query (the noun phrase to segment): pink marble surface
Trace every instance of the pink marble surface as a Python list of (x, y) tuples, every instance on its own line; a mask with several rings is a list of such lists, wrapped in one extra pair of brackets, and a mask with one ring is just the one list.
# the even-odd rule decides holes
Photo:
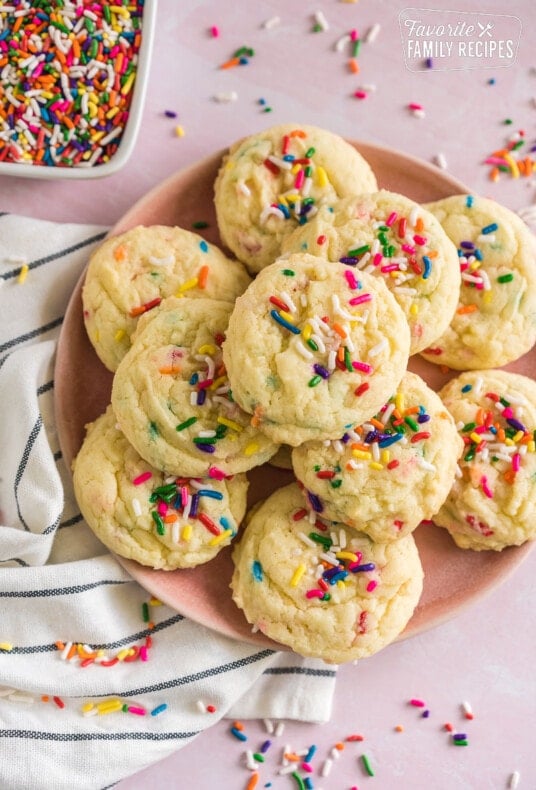
[[(479, 192), (517, 210), (534, 202), (534, 178), (514, 180), (507, 175), (492, 184), (482, 158), (503, 145), (508, 135), (523, 128), (529, 147), (534, 141), (536, 81), (533, 58), (536, 5), (530, 0), (517, 0), (506, 8), (503, 0), (444, 0), (433, 8), (515, 14), (524, 26), (515, 65), (510, 67), (486, 69), (484, 60), (473, 70), (409, 72), (404, 65), (398, 14), (408, 4), (402, 0), (289, 2), (278, 0), (240, 2), (225, 0), (160, 0), (153, 60), (143, 121), (133, 156), (123, 170), (110, 178), (75, 182), (49, 182), (0, 176), (0, 210), (58, 221), (114, 223), (140, 197), (169, 174), (247, 134), (277, 122), (315, 123), (346, 136), (393, 147), (431, 162), (438, 153), (444, 154), (449, 172)], [(446, 624), (386, 650), (368, 660), (340, 670), (331, 722), (321, 725), (290, 723), (268, 755), (258, 786), (296, 787), (294, 780), (276, 775), (281, 745), (287, 742), (297, 749), (317, 744), (317, 769), (335, 743), (355, 731), (365, 735), (363, 744), (349, 744), (327, 778), (312, 775), (315, 788), (375, 787), (379, 790), (432, 788), (436, 790), (506, 788), (513, 770), (520, 771), (520, 788), (536, 787), (536, 756), (531, 722), (536, 711), (536, 690), (532, 659), (535, 641), (533, 575), (536, 569), (536, 554), (532, 553), (511, 579), (493, 591), (487, 598)], [(223, 720), (182, 750), (118, 785), (121, 790), (148, 788), (246, 788), (249, 775), (243, 764), (243, 747), (228, 734), (229, 723)], [(354, 27), (363, 35), (374, 22), (382, 25), (375, 43), (362, 46), (357, 76), (347, 70), (348, 55), (333, 48), (339, 37)], [(242, 45), (252, 46), (256, 53), (248, 65), (224, 72), (217, 67)], [(469, 747), (453, 747), (442, 727), (447, 720), (469, 735)], [(257, 749), (266, 736), (262, 722), (246, 723), (251, 745)], [(313, 34), (313, 13), (321, 9), (331, 29)], [(406, 701), (422, 696), (431, 712), (425, 720)], [(366, 776), (357, 758), (366, 752), (375, 768), (375, 778)], [(363, 84), (377, 86), (363, 102), (353, 98), (352, 93)], [(418, 119), (406, 109), (409, 102), (422, 103), (426, 117)], [(476, 718), (465, 722), (459, 704), (470, 700)], [(214, 96), (235, 90), (239, 98), (233, 103), (218, 103)], [(267, 31), (261, 23), (278, 15), (281, 23)], [(165, 109), (177, 111), (177, 121), (163, 117)], [(207, 34), (212, 24), (220, 27), (218, 39)], [(261, 98), (273, 109), (269, 115), (262, 112)], [(177, 122), (184, 127), (184, 138), (174, 134)], [(401, 723), (405, 732), (393, 731)]]

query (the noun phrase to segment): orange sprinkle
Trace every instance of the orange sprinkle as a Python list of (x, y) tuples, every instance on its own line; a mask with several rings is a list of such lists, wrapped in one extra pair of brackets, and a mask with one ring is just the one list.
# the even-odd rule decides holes
[(438, 251), (436, 250), (432, 250), (426, 253), (429, 258), (433, 259), (437, 257), (438, 255)]
[(206, 286), (209, 273), (209, 265), (203, 265), (199, 271), (197, 278), (199, 279), (197, 284), (200, 289), (204, 289)]
[(424, 230), (424, 223), (421, 217), (418, 217), (415, 223), (415, 231), (420, 232)]
[(240, 61), (240, 58), (236, 57), (234, 57), (224, 63), (219, 67), (222, 69), (228, 69), (233, 67), (239, 65)]
[(476, 417), (476, 421), (477, 425), (483, 425), (485, 420), (485, 412), (483, 408), (479, 407), (477, 411)]
[(72, 35), (71, 39), (72, 43), (72, 47), (71, 47), (73, 54), (74, 58), (78, 59), (80, 56), (80, 45), (77, 37)]
[(15, 21), (11, 29), (11, 35), (17, 32), (22, 24), (23, 18), (22, 16), (19, 16)]
[(522, 175), (527, 175), (526, 169), (525, 160), (518, 160), (517, 164), (519, 172)]
[(341, 346), (339, 346), (337, 353), (337, 359), (342, 362), (343, 360), (344, 362), (344, 348)]
[(159, 368), (159, 373), (164, 374), (171, 374), (180, 373), (182, 369), (181, 368), (181, 367), (176, 366), (172, 365), (170, 366), (166, 366)]
[(238, 730), (241, 731), (245, 728), (244, 727), (243, 723), (239, 721), (235, 721), (233, 724), (233, 727)]
[(393, 416), (398, 420), (402, 420), (403, 418), (401, 413), (399, 409), (395, 408), (393, 411)]
[(506, 436), (505, 432), (503, 428), (499, 428), (497, 431), (497, 441), (500, 442), (504, 442), (506, 437)]
[(335, 748), (339, 751), (341, 751), (345, 749), (345, 747), (344, 743), (340, 742), (339, 742), (335, 744)]
[(253, 772), (247, 784), (246, 789), (247, 790), (254, 790), (258, 782), (259, 776), (258, 772)]
[(250, 421), (251, 427), (257, 427), (261, 424), (262, 420), (262, 408), (259, 404), (255, 408), (254, 413)]
[(299, 762), (302, 758), (298, 755), (294, 753), (285, 753), (284, 756), (286, 760), (293, 762)]
[(355, 74), (359, 73), (359, 65), (356, 59), (354, 58), (353, 58), (348, 61), (348, 67), (350, 71), (350, 72)]
[(164, 515), (163, 519), (164, 523), (173, 523), (178, 520), (178, 515), (174, 513)]
[(67, 654), (66, 659), (69, 660), (74, 657), (77, 652), (77, 644), (73, 643)]
[(118, 261), (122, 261), (125, 260), (126, 256), (126, 249), (125, 245), (122, 244), (115, 248), (113, 255), (114, 255), (114, 259)]
[(440, 365), (440, 372), (446, 375), (447, 374), (450, 372), (450, 368), (446, 365)]
[(65, 643), (59, 640), (54, 643), (58, 650), (62, 651), (65, 647)]
[(403, 732), (404, 730), (404, 729), (402, 725), (396, 725), (395, 730), (397, 732)]
[(48, 695), (42, 695), (41, 698), (42, 702), (48, 702), (49, 700), (50, 699)]
[[(385, 428), (384, 424), (380, 421), (374, 418), (371, 418), (368, 422), (380, 430), (383, 431)], [(415, 409), (418, 411), (418, 408)]]
[(491, 171), (489, 176), (491, 180), (495, 182), (499, 180), (500, 174), (498, 167), (493, 167)]
[(478, 310), (478, 306), (475, 304), (469, 304), (467, 305), (463, 305), (456, 310), (457, 314), (467, 314), (472, 313)]
[(514, 482), (516, 474), (514, 470), (511, 468), (505, 472), (503, 476), (505, 481), (510, 484)]
[(338, 323), (334, 323), (333, 322), (332, 327), (337, 334), (343, 339), (347, 337), (347, 334), (343, 328)]
[(290, 132), (289, 137), (298, 137), (302, 139), (305, 139), (307, 135), (306, 134), (303, 130), (297, 129)]
[[(419, 407), (415, 406), (405, 409), (404, 414), (404, 416), (414, 414), (419, 412)], [(382, 428), (384, 427), (382, 423)]]

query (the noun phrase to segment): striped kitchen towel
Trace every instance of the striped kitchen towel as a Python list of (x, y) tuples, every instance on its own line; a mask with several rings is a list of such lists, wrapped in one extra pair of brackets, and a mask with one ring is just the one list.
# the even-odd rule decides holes
[[(0, 607), (0, 787), (12, 790), (77, 788), (99, 790), (178, 750), (225, 714), (243, 717), (292, 718), (320, 722), (329, 719), (336, 670), (318, 662), (241, 643), (213, 632), (158, 603), (128, 575), (87, 527), (74, 500), (69, 472), (62, 459), (53, 419), (54, 384), (53, 371), (55, 347), (68, 300), (89, 256), (106, 234), (106, 228), (92, 225), (50, 223), (0, 212)], [(83, 662), (88, 650), (101, 650), (106, 658), (99, 664)]]

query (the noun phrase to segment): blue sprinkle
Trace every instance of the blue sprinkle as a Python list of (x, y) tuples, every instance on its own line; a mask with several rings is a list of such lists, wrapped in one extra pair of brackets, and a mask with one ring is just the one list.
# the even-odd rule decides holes
[(202, 405), (205, 403), (206, 397), (206, 389), (202, 389), (197, 392), (196, 404), (198, 405)]
[(257, 560), (254, 560), (252, 567), (252, 571), (254, 579), (259, 582), (263, 581), (263, 572), (261, 563)]
[(224, 530), (232, 529), (232, 527), (229, 521), (226, 517), (222, 516), (219, 520), (220, 525), (224, 528)]
[(429, 69), (433, 68), (433, 59), (430, 57), (428, 57), (425, 62), (427, 68)]
[(288, 208), (285, 204), (279, 202), (277, 206), (279, 209), (284, 215), (286, 219), (290, 219), (290, 212)]
[(197, 383), (199, 379), (199, 375), (196, 371), (195, 373), (193, 373), (189, 381), (189, 384), (193, 386), (193, 385), (197, 384)]
[(258, 102), (260, 105), (264, 105), (266, 104), (266, 100), (264, 98), (260, 98), (258, 101)]
[(333, 575), (329, 579), (329, 584), (332, 585), (336, 584), (339, 580), (344, 580), (348, 575), (348, 571), (344, 570), (340, 570), (342, 571), (338, 571)]
[(270, 311), (270, 314), (273, 319), (282, 326), (290, 331), (295, 334), (300, 334), (301, 330), (296, 326), (292, 324), (287, 321), (280, 315), (278, 311), (274, 309)]
[(296, 158), (295, 155), (291, 154), (285, 154), (283, 157), (283, 161), (287, 161), (292, 162)]
[(317, 750), (317, 746), (312, 744), (304, 758), (304, 762), (306, 763), (310, 763), (310, 762)]
[(164, 703), (154, 708), (151, 712), (151, 716), (156, 716), (168, 709), (167, 708), (167, 704)]
[(466, 207), (472, 207), (474, 200), (473, 196), (468, 195), (466, 199)]
[(483, 254), (481, 250), (479, 249), (475, 249), (473, 254), (476, 259), (480, 261), (483, 259)]
[(493, 222), (481, 229), (482, 234), (489, 234), (499, 229), (497, 228), (499, 227), (497, 223)]
[(495, 78), (491, 78), (488, 80), (488, 84), (490, 85), (494, 85), (496, 81)]
[[(189, 514), (191, 518), (195, 518), (197, 515), (199, 504), (199, 497), (196, 493), (192, 497), (190, 510), (190, 514)], [(200, 445), (200, 447), (206, 447), (209, 445)]]
[(242, 732), (235, 727), (232, 727), (230, 731), (238, 740), (243, 741), (247, 741), (247, 736)]
[(199, 244), (200, 249), (204, 252), (208, 252), (208, 245), (206, 241), (204, 240), (202, 240)]
[(199, 497), (203, 496), (208, 497), (219, 500), (223, 500), (223, 494), (217, 491), (209, 489), (202, 489), (197, 492)]
[(462, 387), (461, 392), (464, 393), (471, 391), (473, 385), (469, 384), (467, 384)]
[(246, 65), (249, 63), (249, 59), (248, 58), (243, 56), (239, 60), (239, 65)]
[(423, 274), (422, 275), (422, 279), (428, 279), (431, 273), (432, 267), (432, 263), (431, 259), (427, 256), (423, 256), (424, 270)]
[(312, 781), (310, 777), (306, 777), (303, 781), (304, 781), (304, 785), (307, 789), (308, 790), (313, 790), (313, 785)]
[(380, 448), (384, 448), (388, 447), (403, 438), (404, 434), (400, 433), (399, 435), (398, 433), (390, 436), (386, 439), (384, 439), (378, 443)]
[(214, 453), (215, 451), (215, 447), (214, 445), (206, 444), (196, 444), (196, 449), (206, 453)]

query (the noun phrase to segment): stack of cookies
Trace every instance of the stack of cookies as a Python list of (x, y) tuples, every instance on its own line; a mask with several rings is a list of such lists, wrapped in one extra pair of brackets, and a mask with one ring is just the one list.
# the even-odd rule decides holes
[[(499, 550), (535, 537), (536, 465), (533, 429), (536, 424), (536, 383), (520, 375), (494, 370), (527, 352), (536, 342), (536, 275), (533, 237), (516, 215), (490, 201), (462, 195), (422, 207), (405, 196), (379, 189), (370, 167), (352, 146), (326, 130), (284, 124), (236, 143), (223, 161), (214, 187), (219, 236), (237, 261), (193, 233), (174, 227), (138, 228), (106, 241), (90, 262), (83, 297), (87, 332), (103, 363), (114, 373), (111, 407), (90, 429), (74, 465), (75, 489), (83, 515), (105, 544), (118, 553), (155, 568), (183, 568), (206, 562), (233, 539), (243, 518), (245, 526), (233, 552), (232, 597), (253, 627), (299, 653), (339, 663), (371, 655), (395, 639), (409, 621), (422, 592), (423, 570), (412, 532), (424, 520), (447, 527), (460, 547)], [(247, 471), (268, 462), (292, 468), (295, 480), (246, 513)], [(437, 394), (408, 365), (417, 353), (432, 363), (467, 371)]]

